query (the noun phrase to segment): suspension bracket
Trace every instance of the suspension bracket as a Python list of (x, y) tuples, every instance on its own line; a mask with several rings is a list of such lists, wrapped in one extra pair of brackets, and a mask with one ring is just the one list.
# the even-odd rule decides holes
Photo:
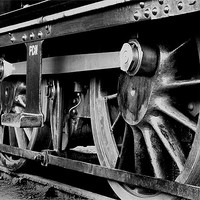
[(33, 41), (35, 42), (26, 43), (27, 51), (27, 63), (26, 70), (27, 68), (26, 81), (26, 105), (25, 112), (21, 113), (6, 113), (1, 116), (1, 123), (2, 125), (18, 127), (24, 128), (25, 127), (39, 127), (43, 126), (44, 121), (42, 112), (41, 111), (41, 87), (42, 55), (42, 42), (44, 41)]

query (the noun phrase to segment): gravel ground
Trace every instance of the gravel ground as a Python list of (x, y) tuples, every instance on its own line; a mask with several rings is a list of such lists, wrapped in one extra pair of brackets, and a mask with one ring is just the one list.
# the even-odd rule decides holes
[(11, 178), (7, 176), (4, 175), (0, 177), (0, 200), (25, 200), (29, 199), (38, 200), (76, 200), (82, 200), (84, 199), (76, 196), (69, 195), (53, 189), (53, 188), (46, 186), (36, 184), (25, 180), (21, 180), (17, 178)]

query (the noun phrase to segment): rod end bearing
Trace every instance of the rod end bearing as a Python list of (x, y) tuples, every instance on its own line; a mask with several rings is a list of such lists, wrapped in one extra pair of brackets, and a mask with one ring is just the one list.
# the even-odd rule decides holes
[(157, 66), (157, 62), (158, 58), (156, 48), (149, 45), (140, 44), (138, 41), (139, 40), (132, 40), (128, 43), (124, 43), (121, 49), (120, 54), (120, 66), (121, 70), (127, 73), (128, 75), (133, 76), (139, 73), (141, 74), (150, 75), (151, 75), (153, 71), (154, 73)]

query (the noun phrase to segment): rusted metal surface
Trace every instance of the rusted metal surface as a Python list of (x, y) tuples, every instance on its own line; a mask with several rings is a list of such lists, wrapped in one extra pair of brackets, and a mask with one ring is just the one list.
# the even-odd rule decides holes
[[(163, 192), (173, 195), (186, 198), (188, 199), (197, 200), (200, 198), (200, 188), (196, 186), (191, 185), (183, 184), (176, 182), (155, 178), (150, 177), (132, 173), (126, 171), (114, 169), (109, 168), (97, 165), (87, 163), (68, 159), (50, 155), (45, 155), (46, 159), (48, 159), (48, 164), (53, 165), (67, 169), (73, 170), (81, 172), (116, 181), (124, 183), (138, 186)], [(41, 153), (33, 151), (21, 149), (0, 144), (0, 152), (7, 153), (29, 159), (35, 160)]]

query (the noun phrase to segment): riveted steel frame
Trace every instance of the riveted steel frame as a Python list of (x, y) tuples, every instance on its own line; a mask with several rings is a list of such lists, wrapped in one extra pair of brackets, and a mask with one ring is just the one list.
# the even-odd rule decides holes
[(0, 46), (6, 46), (23, 43), (31, 41), (45, 39), (78, 33), (105, 28), (127, 24), (138, 22), (146, 20), (152, 20), (164, 18), (196, 12), (200, 11), (200, 2), (196, 0), (160, 0), (146, 1), (142, 2), (134, 1), (117, 0), (115, 1), (102, 1), (88, 5), (80, 7), (54, 14), (40, 17), (35, 19), (10, 26), (0, 28)]

